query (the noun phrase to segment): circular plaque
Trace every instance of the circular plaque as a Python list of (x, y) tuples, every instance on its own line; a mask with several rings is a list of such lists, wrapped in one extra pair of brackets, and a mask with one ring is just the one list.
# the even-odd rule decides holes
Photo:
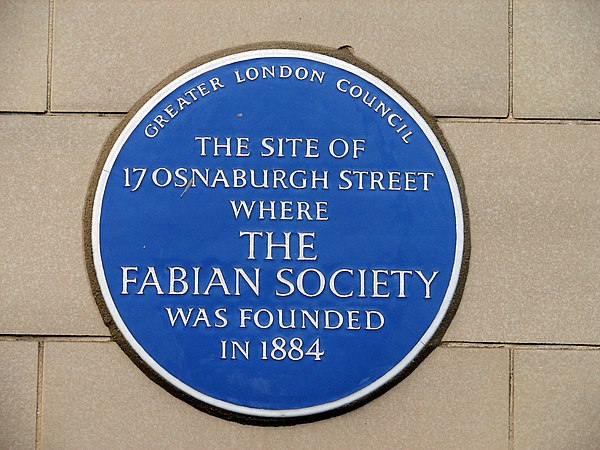
[(117, 343), (149, 377), (185, 401), (218, 416), (253, 424), (280, 424), (304, 422), (335, 415), (365, 403), (403, 378), (438, 344), (457, 307), (466, 276), (468, 253), (466, 205), (458, 168), (434, 119), (410, 96), (386, 76), (354, 57), (348, 49), (337, 50), (294, 44), (266, 44), (230, 50), (196, 61), (173, 75), (141, 99), (109, 138), (90, 189), (86, 219), (88, 269), (99, 308)]

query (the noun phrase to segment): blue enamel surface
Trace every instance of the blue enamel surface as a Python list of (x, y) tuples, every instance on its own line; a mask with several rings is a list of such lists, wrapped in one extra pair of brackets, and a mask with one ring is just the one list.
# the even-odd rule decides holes
[[(288, 58), (263, 58), (226, 65), (190, 80), (165, 97), (133, 131), (117, 157), (106, 184), (100, 224), (100, 246), (106, 281), (118, 312), (133, 337), (158, 364), (177, 379), (205, 395), (237, 405), (269, 409), (298, 409), (338, 400), (372, 384), (400, 362), (412, 350), (435, 318), (450, 281), (457, 238), (453, 204), (449, 184), (434, 148), (417, 124), (388, 96), (359, 76), (328, 64), (292, 57)], [(185, 192), (172, 184), (161, 189), (150, 183), (150, 172), (157, 168), (234, 169), (329, 170), (329, 190), (191, 188)], [(239, 327), (239, 308), (281, 310), (377, 310), (385, 316), (385, 326), (378, 330), (328, 330)], [(233, 267), (261, 268), (260, 298), (243, 286), (241, 296), (225, 296), (221, 288), (213, 288), (209, 295), (168, 295), (169, 266), (201, 267), (200, 291), (206, 287), (211, 267), (221, 267), (233, 293), (234, 284)], [(257, 260), (247, 260), (248, 241), (238, 236), (240, 230), (316, 232), (315, 250), (318, 261), (283, 261), (278, 250), (273, 261), (263, 261), (264, 249), (257, 247)], [(328, 201), (328, 221), (234, 220), (230, 199)], [(338, 172), (345, 170), (418, 171), (435, 172), (428, 191), (338, 190)], [(327, 291), (313, 299), (297, 294), (277, 298), (275, 290), (285, 288), (274, 278), (277, 269), (292, 268), (295, 273), (314, 266), (327, 275), (340, 268), (355, 269), (354, 281), (347, 275), (338, 277), (340, 292), (356, 291), (352, 298), (337, 298)], [(397, 288), (390, 288), (391, 298), (358, 298), (356, 268), (440, 271), (432, 284), (431, 299), (423, 299), (423, 285), (415, 274), (406, 277), (406, 298), (394, 298)], [(379, 114), (335, 87), (341, 77), (361, 86), (398, 111), (413, 132), (407, 145)], [(186, 107), (151, 140), (143, 134), (145, 126), (166, 107), (191, 88), (216, 76), (226, 87), (213, 92)], [(260, 340), (301, 337), (306, 346), (318, 338), (325, 353), (320, 361), (305, 357), (298, 361), (260, 359)], [(319, 138), (320, 158), (258, 157), (261, 137)], [(237, 84), (232, 71), (281, 64), (325, 71), (324, 83), (287, 79), (260, 79)], [(252, 157), (201, 157), (194, 136), (249, 137)], [(228, 327), (171, 326), (164, 307), (205, 308), (212, 323), (215, 309), (227, 308)], [(333, 138), (366, 139), (366, 149), (358, 159), (333, 159), (325, 147)], [(251, 359), (220, 360), (220, 340), (251, 341)], [(143, 295), (136, 295), (147, 266), (155, 267), (165, 295), (157, 295), (156, 289), (148, 287)], [(145, 180), (135, 193), (124, 186), (124, 168), (149, 168)], [(138, 283), (129, 285), (130, 294), (122, 295), (122, 266), (138, 266)], [(313, 277), (307, 279), (307, 289), (315, 289)]]

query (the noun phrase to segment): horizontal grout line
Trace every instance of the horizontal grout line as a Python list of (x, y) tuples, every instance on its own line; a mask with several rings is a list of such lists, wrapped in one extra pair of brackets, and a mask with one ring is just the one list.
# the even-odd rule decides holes
[(535, 119), (496, 118), (482, 118), (464, 117), (442, 116), (436, 116), (436, 119), (441, 123), (490, 123), (513, 124), (541, 124), (564, 125), (600, 125), (600, 119), (543, 119), (539, 118)]
[(566, 343), (530, 343), (508, 342), (480, 342), (458, 341), (443, 341), (440, 345), (441, 347), (450, 348), (498, 348), (521, 349), (543, 349), (566, 350), (600, 350), (600, 344), (588, 344)]
[(115, 111), (50, 111), (45, 115), (56, 116), (67, 116), (72, 115), (91, 116), (89, 115), (98, 116), (124, 116), (129, 112)]
[[(565, 125), (600, 125), (600, 119), (553, 118), (549, 119), (539, 118), (529, 118), (525, 119), (506, 117), (501, 118), (497, 117), (478, 117), (456, 116), (434, 116), (441, 123), (488, 123), (511, 124), (542, 124)], [(0, 116), (8, 116), (12, 115), (19, 116), (38, 116), (61, 117), (77, 116), (86, 117), (116, 117), (123, 118), (128, 112), (116, 111), (61, 111), (63, 112), (49, 111), (42, 112), (36, 111), (0, 111)]]
[[(555, 343), (531, 343), (509, 342), (486, 342), (464, 341), (442, 341), (440, 346), (446, 348), (502, 348), (525, 349), (590, 350), (600, 350), (600, 344)], [(0, 334), (0, 341), (30, 341), (63, 342), (111, 342), (113, 337), (101, 335), (46, 335), (24, 334)]]
[(57, 342), (109, 342), (113, 340), (110, 336), (92, 335), (83, 335), (79, 336), (71, 335), (38, 335), (16, 334), (0, 334), (0, 341), (34, 341)]
[(0, 111), (0, 115), (27, 115), (38, 116), (61, 117), (74, 116), (97, 117), (112, 117), (114, 116), (123, 117), (128, 113), (124, 112), (94, 112), (74, 111), (56, 112), (52, 112), (18, 111), (13, 112), (7, 111)]
[(46, 111), (0, 111), (0, 115), (7, 116), (11, 115), (20, 116), (26, 115), (39, 116), (43, 116), (48, 115)]
[(124, 112), (52, 112), (18, 111), (13, 112), (7, 111), (0, 111), (0, 116), (8, 116), (12, 115), (19, 116), (27, 116), (50, 117), (79, 117), (77, 116), (86, 117), (123, 117), (128, 113)]

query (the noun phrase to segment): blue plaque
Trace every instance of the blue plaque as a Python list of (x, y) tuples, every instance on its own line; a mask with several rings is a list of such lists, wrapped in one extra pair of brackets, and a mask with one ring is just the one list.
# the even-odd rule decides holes
[(116, 341), (148, 376), (185, 401), (218, 416), (253, 424), (282, 424), (304, 422), (335, 415), (365, 403), (402, 379), (438, 344), (457, 307), (466, 275), (468, 256), (468, 231), (465, 200), (456, 164), (434, 119), (394, 82), (344, 49), (334, 50), (312, 46), (267, 44), (223, 52), (193, 63), (163, 82), (136, 105), (108, 140), (91, 187), (86, 214), (88, 267), (99, 308)]

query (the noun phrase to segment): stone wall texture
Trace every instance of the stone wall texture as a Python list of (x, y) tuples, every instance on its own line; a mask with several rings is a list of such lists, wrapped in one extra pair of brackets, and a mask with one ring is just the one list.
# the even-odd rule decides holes
[[(600, 2), (596, 0), (384, 0), (366, 3), (355, 0), (214, 0), (150, 1), (94, 0), (0, 0), (0, 449), (267, 448), (546, 449), (600, 449)], [(380, 398), (346, 415), (311, 424), (269, 429), (230, 423), (195, 410), (150, 381), (111, 340), (92, 297), (84, 263), (82, 218), (87, 186), (104, 140), (134, 102), (169, 74), (195, 58), (223, 48), (275, 39), (331, 46), (352, 45), (356, 55), (388, 73), (417, 98), (438, 119), (462, 170), (471, 217), (472, 251), (470, 270), (461, 306), (442, 343), (413, 374)]]

